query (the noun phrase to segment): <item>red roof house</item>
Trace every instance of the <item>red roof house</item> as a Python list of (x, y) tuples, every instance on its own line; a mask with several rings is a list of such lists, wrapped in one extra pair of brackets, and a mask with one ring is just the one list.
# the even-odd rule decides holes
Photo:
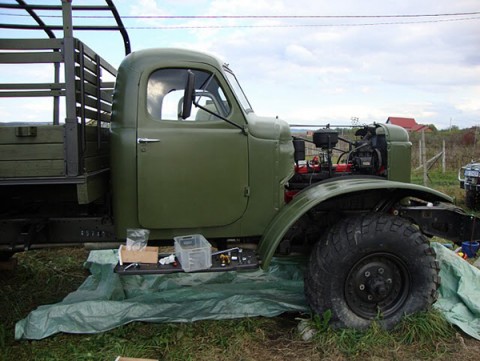
[(400, 126), (410, 132), (419, 132), (423, 130), (427, 131), (431, 131), (431, 129), (426, 125), (418, 124), (414, 118), (392, 117), (388, 117), (386, 123)]

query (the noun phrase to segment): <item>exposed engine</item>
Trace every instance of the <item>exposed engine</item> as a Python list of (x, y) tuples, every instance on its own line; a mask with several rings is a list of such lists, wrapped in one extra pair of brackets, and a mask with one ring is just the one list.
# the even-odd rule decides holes
[[(294, 147), (295, 173), (288, 183), (287, 192), (294, 193), (312, 184), (336, 177), (356, 175), (365, 175), (387, 177), (387, 144), (384, 134), (377, 134), (377, 127), (373, 126), (365, 126), (355, 132), (356, 140), (351, 141), (341, 137), (336, 129), (326, 128), (317, 130), (313, 132), (312, 140), (296, 137), (293, 140)], [(306, 142), (315, 144), (315, 155), (306, 157)], [(338, 146), (340, 141), (347, 145), (341, 150)]]

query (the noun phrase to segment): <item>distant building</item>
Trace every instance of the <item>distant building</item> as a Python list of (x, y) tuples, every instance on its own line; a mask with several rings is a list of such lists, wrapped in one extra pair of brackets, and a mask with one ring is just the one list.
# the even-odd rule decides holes
[(403, 127), (405, 129), (409, 132), (420, 132), (423, 130), (427, 132), (431, 132), (432, 130), (428, 127), (430, 126), (426, 125), (418, 124), (414, 118), (392, 117), (388, 117), (387, 121), (386, 122), (387, 124), (391, 124)]

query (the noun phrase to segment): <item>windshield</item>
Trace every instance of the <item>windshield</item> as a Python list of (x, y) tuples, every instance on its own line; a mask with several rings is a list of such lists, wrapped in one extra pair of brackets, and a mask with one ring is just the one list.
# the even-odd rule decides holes
[(232, 88), (232, 89), (244, 110), (248, 113), (249, 112), (253, 112), (253, 110), (240, 85), (235, 76), (228, 68), (224, 68), (227, 76), (227, 78)]

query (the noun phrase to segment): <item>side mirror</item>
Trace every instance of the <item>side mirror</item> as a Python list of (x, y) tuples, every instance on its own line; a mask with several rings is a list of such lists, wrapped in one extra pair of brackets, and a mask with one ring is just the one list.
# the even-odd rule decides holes
[(182, 119), (186, 119), (190, 117), (193, 103), (195, 94), (195, 75), (191, 70), (187, 70), (187, 80), (185, 88), (185, 90), (183, 98)]

